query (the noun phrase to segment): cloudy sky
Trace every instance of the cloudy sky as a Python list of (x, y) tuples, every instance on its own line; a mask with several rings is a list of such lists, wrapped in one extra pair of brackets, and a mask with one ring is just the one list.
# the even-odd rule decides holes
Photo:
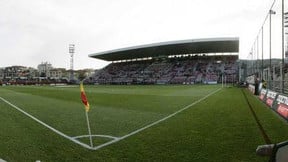
[(108, 64), (107, 62), (87, 57), (90, 54), (120, 48), (166, 41), (189, 39), (221, 37), (240, 37), (240, 58), (246, 58), (250, 50), (255, 38), (272, 3), (272, 0), (0, 0), (0, 67), (15, 65), (22, 65), (36, 68), (39, 63), (48, 61), (55, 67), (69, 68), (69, 55), (68, 46), (72, 43), (76, 45), (74, 63), (74, 69), (91, 68), (100, 68)]

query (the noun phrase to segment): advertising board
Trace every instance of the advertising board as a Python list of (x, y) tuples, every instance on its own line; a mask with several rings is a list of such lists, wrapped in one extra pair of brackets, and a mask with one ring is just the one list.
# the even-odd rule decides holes
[(272, 91), (268, 90), (266, 98), (266, 103), (271, 109), (272, 107), (277, 95), (277, 92)]
[(288, 97), (282, 95), (278, 95), (277, 99), (275, 100), (277, 101), (276, 104), (276, 111), (282, 116), (287, 119), (288, 119)]
[(265, 101), (266, 97), (267, 91), (266, 89), (261, 89), (260, 96), (259, 94), (259, 99), (262, 99), (260, 100)]

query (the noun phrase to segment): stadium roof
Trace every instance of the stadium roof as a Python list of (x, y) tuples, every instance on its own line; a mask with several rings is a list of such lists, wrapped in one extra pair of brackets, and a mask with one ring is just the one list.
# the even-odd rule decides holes
[(95, 58), (107, 61), (130, 60), (130, 59), (145, 58), (161, 56), (177, 55), (184, 54), (188, 54), (211, 53), (239, 53), (239, 37), (230, 37), (228, 38), (221, 38), (199, 39), (183, 40), (164, 42), (150, 44), (130, 47), (112, 50), (98, 53), (90, 54), (89, 57)]

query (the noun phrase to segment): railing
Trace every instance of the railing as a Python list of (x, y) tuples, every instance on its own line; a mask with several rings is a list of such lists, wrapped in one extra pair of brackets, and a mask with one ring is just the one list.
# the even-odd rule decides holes
[[(267, 88), (276, 92), (284, 94), (288, 94), (288, 81), (286, 80), (282, 81), (271, 81), (269, 82), (268, 80), (267, 84)], [(284, 84), (284, 88), (283, 86)]]

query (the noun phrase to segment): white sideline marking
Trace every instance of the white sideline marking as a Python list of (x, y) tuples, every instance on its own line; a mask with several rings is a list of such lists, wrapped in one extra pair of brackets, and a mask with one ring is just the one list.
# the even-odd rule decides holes
[(82, 146), (86, 148), (91, 149), (91, 147), (90, 146), (75, 139), (61, 132), (45, 123), (33, 116), (21, 109), (15, 105), (11, 103), (5, 99), (1, 97), (0, 98), (0, 99), (9, 105), (26, 115), (37, 122), (46, 127), (54, 132), (67, 139)]
[(112, 140), (103, 144), (99, 145), (95, 147), (92, 147), (88, 145), (77, 140), (79, 138), (89, 137), (91, 135), (83, 135), (79, 136), (71, 137), (67, 135), (52, 127), (33, 116), (21, 109), (15, 105), (11, 103), (5, 99), (1, 97), (0, 98), (3, 101), (14, 108), (26, 115), (37, 122), (44, 126), (63, 137), (71, 141), (80, 145), (85, 148), (92, 150), (97, 150), (109, 145), (117, 142), (129, 137), (142, 131), (153, 126), (170, 118), (185, 110), (198, 103), (204, 100), (210, 96), (216, 93), (222, 89), (223, 88), (220, 88), (214, 91), (194, 102), (171, 114), (159, 120), (147, 125), (128, 134), (121, 137), (117, 137), (108, 135), (92, 135), (92, 137), (99, 137), (110, 138), (114, 140)]
[(6, 162), (6, 161), (0, 158), (0, 162)]
[(216, 93), (222, 89), (223, 88), (220, 88), (214, 91), (194, 102), (175, 112), (163, 118), (148, 125), (132, 132), (126, 135), (113, 140), (103, 144), (99, 145), (96, 147), (92, 148), (93, 150), (97, 150), (104, 147), (117, 142), (131, 136), (144, 130), (153, 126), (170, 118), (185, 110), (198, 103), (204, 100), (210, 96)]

